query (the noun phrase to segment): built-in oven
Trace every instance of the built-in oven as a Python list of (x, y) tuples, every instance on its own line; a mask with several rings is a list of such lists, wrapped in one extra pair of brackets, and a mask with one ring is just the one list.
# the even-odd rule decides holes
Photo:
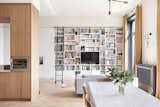
[(11, 71), (28, 71), (30, 67), (29, 61), (31, 61), (28, 59), (31, 59), (27, 56), (23, 57), (25, 56), (21, 57), (17, 56), (12, 56), (11, 59)]

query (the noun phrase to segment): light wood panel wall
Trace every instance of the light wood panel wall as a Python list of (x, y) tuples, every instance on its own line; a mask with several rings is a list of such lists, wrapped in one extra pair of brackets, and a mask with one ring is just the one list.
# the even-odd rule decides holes
[(123, 31), (122, 44), (122, 69), (124, 72), (125, 68), (125, 39), (127, 26), (127, 16), (125, 16), (127, 15), (123, 16)]
[[(35, 42), (30, 39), (32, 39), (32, 27), (34, 22), (31, 22), (32, 18), (32, 14), (33, 8), (32, 4), (28, 3), (22, 4), (24, 3), (12, 4), (4, 3), (0, 3), (0, 17), (10, 17), (11, 21), (10, 20), (11, 26), (11, 56), (20, 56), (18, 57), (24, 56), (28, 56), (30, 60), (29, 64), (32, 67), (31, 51), (33, 50), (32, 47), (31, 41), (33, 42)], [(31, 100), (31, 92), (32, 90), (31, 83), (32, 85), (31, 80), (34, 75), (31, 75), (32, 71), (33, 72), (31, 68), (26, 72), (20, 72), (22, 71), (16, 72), (8, 72), (6, 73), (0, 72), (0, 100)], [(33, 36), (38, 36), (38, 34), (34, 34)], [(34, 32), (38, 32), (36, 29)], [(33, 26), (35, 27), (39, 28), (37, 26)], [(37, 12), (37, 14), (35, 16), (39, 14)], [(35, 18), (39, 18), (37, 17), (39, 16), (35, 17)], [(36, 19), (34, 19), (35, 22)]]
[[(135, 50), (134, 48), (135, 52), (134, 63), (136, 66), (136, 64), (140, 64), (141, 63), (142, 51), (142, 6), (137, 6), (136, 9), (136, 15), (135, 30)], [(135, 65), (134, 68), (135, 70)]]
[(32, 88), (32, 92), (31, 93), (32, 99), (36, 98), (38, 94), (39, 90), (39, 74), (38, 72), (39, 68), (38, 70), (39, 64), (38, 66), (39, 62), (39, 14), (38, 10), (34, 7), (32, 5), (31, 10), (32, 10), (31, 13), (32, 17), (31, 18), (31, 33), (32, 31), (31, 36), (32, 41), (31, 44), (32, 44), (31, 47), (31, 60), (32, 58), (31, 65), (31, 75), (35, 77), (31, 79), (33, 80), (31, 81), (32, 85), (31, 84)]
[(14, 73), (16, 72), (12, 72), (10, 73), (0, 73), (0, 100), (30, 100), (30, 74), (27, 72), (18, 72)]
[(157, 77), (156, 81), (157, 79), (156, 83), (157, 81), (156, 86), (156, 95), (159, 99), (160, 97), (160, 0), (158, 0), (157, 3)]

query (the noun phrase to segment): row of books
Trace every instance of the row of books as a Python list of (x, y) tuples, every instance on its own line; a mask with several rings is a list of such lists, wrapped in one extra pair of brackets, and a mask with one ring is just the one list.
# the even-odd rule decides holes
[(103, 28), (93, 28), (87, 27), (89, 28), (85, 27), (87, 28), (80, 28), (76, 27), (72, 28), (74, 27), (69, 28), (65, 27), (57, 27), (57, 28), (56, 32), (57, 30), (57, 35), (70, 34), (81, 34), (94, 33), (98, 33), (104, 35), (105, 33), (109, 34), (113, 34), (116, 30), (116, 33), (120, 34), (121, 33), (121, 29), (117, 29)]

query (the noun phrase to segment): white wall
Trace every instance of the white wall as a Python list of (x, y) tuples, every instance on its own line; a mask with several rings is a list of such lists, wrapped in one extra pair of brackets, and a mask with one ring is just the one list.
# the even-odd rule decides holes
[(40, 22), (41, 26), (51, 26), (49, 27), (58, 26), (73, 26), (77, 27), (82, 26), (92, 26), (92, 27), (97, 26), (114, 27), (116, 26), (121, 27), (122, 25), (122, 18), (119, 16), (105, 16), (107, 17), (103, 16), (102, 17), (98, 16), (66, 16), (62, 17), (64, 16), (47, 17), (44, 16), (40, 18)]
[[(84, 27), (89, 26), (94, 27), (98, 26), (99, 27), (103, 26), (106, 27), (121, 27), (122, 25), (122, 18), (120, 17), (103, 17), (85, 16), (84, 17), (78, 16), (73, 17), (75, 16), (68, 17), (70, 16), (60, 17), (61, 16), (53, 17), (44, 17), (44, 16), (40, 18), (40, 27), (41, 25), (40, 32), (40, 56), (43, 56), (44, 60), (44, 64), (40, 66), (40, 79), (49, 79), (54, 78), (54, 45), (53, 41), (54, 37), (54, 28), (50, 28), (52, 27), (61, 26), (71, 26), (80, 27), (80, 26)], [(66, 71), (68, 72), (64, 72), (64, 79), (67, 80), (72, 78), (73, 80), (74, 76), (74, 71)]]
[(6, 65), (10, 64), (10, 24), (4, 23), (6, 24), (0, 24), (0, 65)]
[(40, 10), (40, 0), (32, 0), (32, 4), (39, 10)]
[(54, 41), (53, 43), (54, 35), (54, 29), (52, 28), (40, 28), (40, 43), (39, 50), (40, 48), (39, 53), (40, 51), (39, 55), (42, 56), (43, 56), (43, 65), (40, 65), (40, 79), (49, 79), (53, 77), (54, 71)]
[(4, 64), (9, 65), (10, 65), (10, 24), (5, 24), (4, 31)]
[(4, 38), (3, 34), (4, 36), (3, 32), (4, 34), (3, 30), (3, 26), (4, 25), (0, 24), (0, 65), (3, 65), (3, 52), (4, 54), (3, 49), (4, 51), (3, 47), (4, 43), (3, 45), (3, 36)]
[[(156, 43), (157, 27), (157, 0), (142, 0), (143, 14), (143, 19), (141, 20), (143, 20), (142, 33), (143, 31), (142, 36), (142, 62), (145, 64), (156, 64), (156, 58), (157, 60), (156, 53)], [(147, 34), (151, 32), (152, 34), (150, 41), (149, 39), (149, 43), (147, 46), (147, 40), (145, 38), (145, 34)]]

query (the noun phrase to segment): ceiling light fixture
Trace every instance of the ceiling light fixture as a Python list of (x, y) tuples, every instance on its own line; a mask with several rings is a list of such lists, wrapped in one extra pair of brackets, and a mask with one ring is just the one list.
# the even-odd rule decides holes
[(126, 4), (128, 4), (128, 1), (124, 1), (116, 0), (108, 0), (109, 6), (109, 7), (108, 15), (111, 15), (111, 3), (112, 1), (115, 2)]

